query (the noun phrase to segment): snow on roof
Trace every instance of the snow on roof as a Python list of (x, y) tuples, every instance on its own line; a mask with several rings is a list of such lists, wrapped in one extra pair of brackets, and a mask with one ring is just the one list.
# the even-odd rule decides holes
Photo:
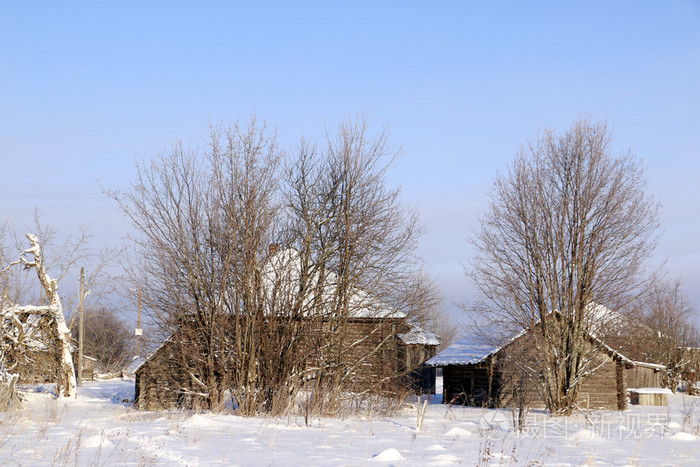
[(633, 361), (632, 364), (635, 366), (650, 368), (657, 370), (663, 370), (667, 369), (665, 365), (646, 362), (637, 361)]
[[(286, 248), (273, 254), (263, 268), (262, 276), (267, 283), (268, 293), (286, 293), (292, 296), (300, 287), (302, 264), (299, 252), (293, 248)], [(366, 291), (356, 288), (349, 300), (349, 318), (374, 318), (378, 319), (391, 318), (405, 318), (407, 314), (389, 306)], [(335, 295), (336, 287), (339, 281), (337, 275), (332, 271), (327, 270), (321, 271), (320, 268), (312, 273), (307, 287), (312, 290), (318, 283), (323, 275), (323, 289), (320, 297), (310, 294), (305, 300), (310, 303), (319, 297), (322, 302), (331, 303)]]
[(672, 390), (665, 388), (628, 388), (627, 391), (631, 393), (646, 394), (673, 394)]
[(396, 334), (403, 343), (408, 345), (417, 344), (435, 346), (439, 345), (440, 341), (436, 335), (430, 332), (426, 331), (418, 326), (412, 325), (410, 330), (406, 333), (400, 334)]
[(11, 323), (10, 328), (15, 328), (5, 336), (15, 341), (15, 345), (20, 343), (17, 339), (21, 338), (21, 344), (31, 351), (48, 351), (49, 347), (47, 343), (53, 340), (51, 337), (46, 335), (45, 331), (41, 326), (42, 316), (46, 315), (51, 316), (55, 311), (55, 305), (44, 305), (40, 306), (30, 305), (14, 305), (2, 308), (0, 315), (0, 321), (7, 323)]
[[(500, 351), (501, 349), (525, 334), (526, 330), (522, 330), (509, 339), (507, 343), (501, 346), (493, 345), (486, 345), (478, 338), (474, 336), (464, 337), (426, 362), (425, 366), (465, 365), (478, 363), (490, 355)], [(634, 361), (607, 345), (593, 333), (589, 332), (588, 337), (605, 352), (609, 354), (612, 358), (616, 358), (630, 365), (657, 369), (662, 370), (666, 368), (665, 366), (651, 363)]]
[(460, 339), (453, 344), (425, 362), (425, 366), (433, 366), (438, 367), (450, 365), (461, 365), (474, 364), (479, 362), (499, 349), (501, 347), (482, 343), (479, 339), (474, 336), (468, 336)]
[(147, 359), (145, 357), (137, 356), (136, 356), (130, 365), (127, 367), (126, 372), (132, 374), (136, 373), (137, 370), (145, 363)]

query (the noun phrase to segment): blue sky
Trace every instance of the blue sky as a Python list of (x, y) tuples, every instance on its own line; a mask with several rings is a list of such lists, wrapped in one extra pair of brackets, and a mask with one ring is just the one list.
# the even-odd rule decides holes
[(419, 249), (449, 300), (473, 299), (475, 291), (463, 274), (460, 262), (472, 254), (466, 241), (487, 203), (486, 192), (496, 172), (503, 171), (518, 149), (545, 128), (564, 130), (582, 114), (608, 122), (614, 131), (614, 152), (632, 151), (647, 164), (650, 190), (662, 205), (662, 237), (655, 260), (665, 260), (671, 277), (683, 279), (686, 293), (700, 305), (700, 1), (657, 2), (327, 2), (0, 2), (0, 196), (0, 219), (8, 218), (16, 225), (29, 224), (35, 206), (64, 236), (88, 225), (99, 243), (117, 243), (130, 229), (112, 201), (101, 194), (101, 187), (124, 190), (134, 173), (134, 160), (153, 155), (178, 140), (193, 147), (202, 144), (210, 124), (248, 118), (253, 113), (278, 127), (281, 145), (292, 148), (302, 134), (316, 139), (346, 116), (364, 112), (377, 127), (388, 124), (392, 141), (402, 152), (389, 176), (403, 187), (404, 201), (419, 208), (427, 230)]

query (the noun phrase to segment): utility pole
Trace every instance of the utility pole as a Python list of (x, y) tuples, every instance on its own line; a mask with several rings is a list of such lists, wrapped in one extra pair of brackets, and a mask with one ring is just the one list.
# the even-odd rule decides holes
[(136, 352), (137, 356), (141, 356), (140, 347), (141, 337), (143, 333), (141, 326), (141, 292), (139, 288), (138, 293), (138, 316), (137, 327), (135, 333), (137, 340), (137, 347)]
[(83, 361), (84, 324), (84, 307), (83, 305), (85, 293), (84, 286), (84, 280), (85, 268), (81, 266), (80, 285), (79, 312), (79, 335), (78, 358), (78, 368), (77, 383), (79, 387), (82, 385)]

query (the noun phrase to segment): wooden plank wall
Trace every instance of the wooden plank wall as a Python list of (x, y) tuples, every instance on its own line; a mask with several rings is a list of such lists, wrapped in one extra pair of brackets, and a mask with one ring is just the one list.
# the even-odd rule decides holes
[(423, 366), (423, 363), (436, 354), (437, 350), (436, 346), (428, 346), (417, 344), (405, 345), (400, 342), (399, 355), (399, 359), (403, 355), (404, 367), (400, 370), (406, 374), (405, 378), (408, 386), (412, 391), (418, 394), (434, 394), (436, 383), (436, 369)]
[[(388, 377), (386, 384), (399, 384), (406, 388), (413, 384), (418, 386), (418, 391), (434, 393), (435, 383), (435, 370), (427, 368), (421, 370), (420, 365), (435, 354), (437, 348), (418, 345), (406, 346), (396, 337), (397, 333), (407, 332), (408, 327), (403, 320), (395, 319), (382, 320), (370, 319), (350, 320), (347, 324), (342, 355), (346, 362), (352, 365), (352, 374), (353, 384), (363, 389), (383, 378)], [(189, 391), (197, 392), (199, 388), (195, 386), (190, 375), (185, 371), (174, 343), (168, 341), (138, 369), (136, 376), (136, 386), (135, 403), (140, 408), (150, 410), (169, 408), (179, 405), (198, 409), (204, 402), (203, 397), (183, 394)], [(314, 365), (315, 361), (309, 361), (309, 365)]]
[(617, 365), (615, 361), (610, 357), (601, 352), (590, 366), (592, 368), (596, 367), (595, 372), (584, 378), (581, 385), (578, 394), (577, 403), (581, 409), (599, 409), (614, 410), (618, 409), (618, 390)]
[(661, 388), (661, 372), (652, 368), (639, 366), (636, 366), (631, 368), (625, 368), (624, 372), (625, 374), (626, 384), (628, 388)]
[[(516, 373), (517, 369), (514, 365), (506, 365), (503, 359), (496, 359), (491, 388), (489, 392), (488, 367), (485, 365), (448, 365), (443, 370), (443, 402), (448, 403), (463, 403), (474, 405), (517, 406), (520, 394), (525, 391), (525, 405), (532, 408), (545, 407), (540, 390), (540, 382), (534, 374), (522, 384), (520, 375)], [(595, 356), (589, 367), (596, 370), (583, 378), (578, 392), (577, 403), (582, 408), (615, 410), (626, 408), (626, 385), (621, 365), (601, 350)], [(620, 371), (618, 376), (618, 366)]]

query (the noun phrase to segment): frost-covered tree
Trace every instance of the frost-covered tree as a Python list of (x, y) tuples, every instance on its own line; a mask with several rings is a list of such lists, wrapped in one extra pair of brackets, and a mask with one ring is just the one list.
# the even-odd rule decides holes
[(76, 382), (72, 356), (70, 332), (66, 324), (61, 300), (58, 290), (58, 280), (51, 277), (46, 270), (46, 265), (39, 238), (32, 233), (25, 236), (29, 241), (30, 247), (22, 252), (18, 261), (13, 262), (9, 266), (20, 265), (27, 269), (34, 269), (44, 294), (48, 302), (48, 306), (21, 306), (13, 303), (6, 294), (3, 300), (2, 317), (2, 336), (3, 354), (7, 356), (12, 355), (14, 362), (19, 361), (25, 352), (37, 346), (41, 346), (55, 353), (55, 359), (57, 366), (57, 393), (62, 396), (73, 398), (76, 394)]

